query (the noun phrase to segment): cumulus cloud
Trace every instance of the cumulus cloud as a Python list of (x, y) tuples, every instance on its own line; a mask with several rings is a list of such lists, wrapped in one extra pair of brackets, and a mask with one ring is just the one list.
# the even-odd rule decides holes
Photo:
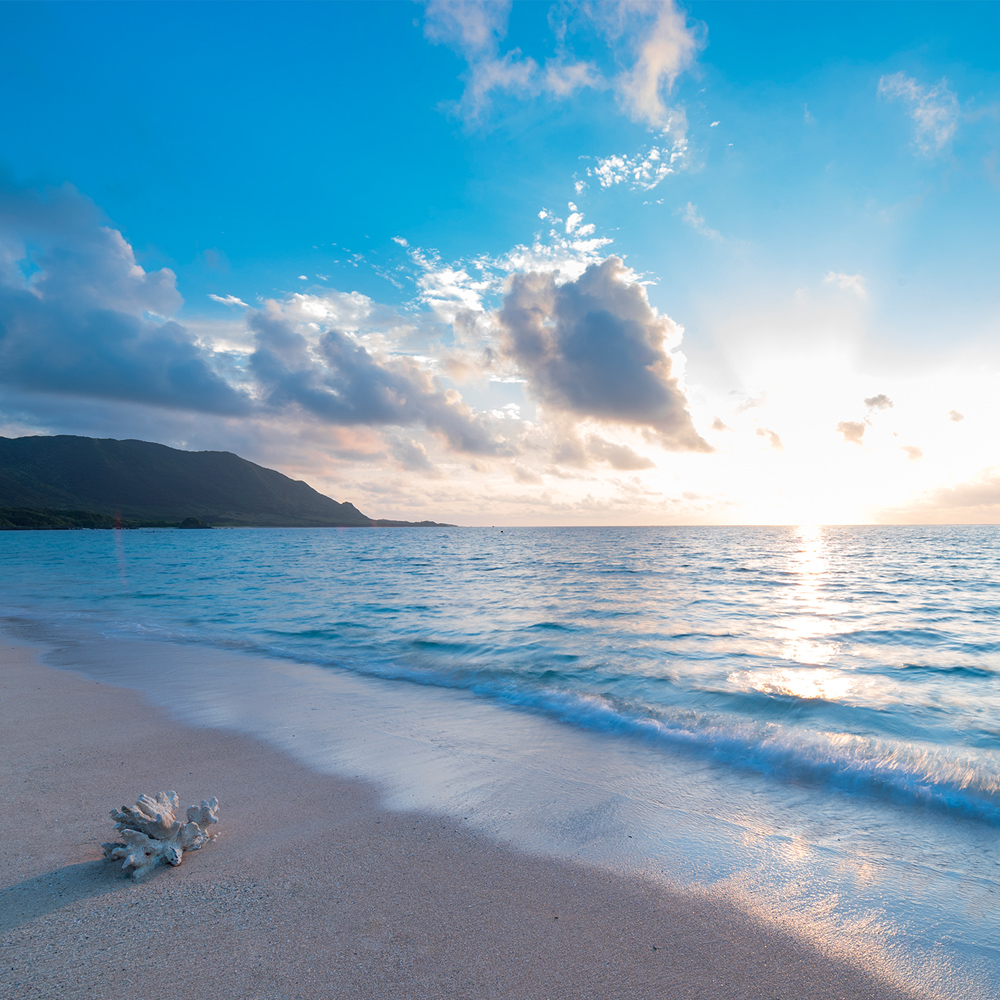
[(830, 271), (824, 276), (823, 283), (836, 285), (841, 289), (852, 292), (859, 298), (863, 300), (867, 299), (867, 292), (865, 278), (860, 274), (850, 274)]
[(434, 467), (427, 455), (426, 449), (422, 443), (410, 438), (403, 438), (392, 442), (392, 454), (407, 471), (430, 472)]
[(343, 426), (423, 426), (442, 435), (455, 450), (475, 454), (499, 454), (509, 449), (492, 431), (484, 417), (475, 415), (455, 390), (441, 389), (427, 370), (410, 358), (378, 359), (347, 333), (332, 327), (324, 329), (312, 343), (297, 330), (275, 302), (267, 308), (252, 315), (249, 322), (256, 336), (256, 349), (250, 358), (250, 367), (265, 394), (264, 401), (270, 407), (280, 409), (295, 405), (330, 423)]
[(959, 422), (963, 420), (965, 415), (954, 409), (949, 412), (949, 419), (954, 422)]
[(591, 456), (598, 460), (606, 462), (614, 469), (622, 471), (636, 471), (655, 467), (655, 463), (651, 459), (638, 453), (628, 446), (618, 443), (609, 442), (596, 435), (591, 435), (588, 440), (588, 449)]
[(358, 292), (341, 292), (333, 290), (320, 294), (294, 293), (288, 296), (282, 304), (282, 313), (286, 318), (300, 323), (323, 324), (333, 324), (342, 330), (355, 331), (375, 312), (375, 305), (370, 297)]
[(917, 446), (902, 446), (902, 450), (907, 454), (908, 458), (912, 461), (918, 460), (923, 458), (923, 453), (921, 448)]
[(644, 287), (631, 276), (620, 259), (614, 256), (588, 267), (579, 278), (559, 285), (552, 274), (535, 272), (513, 275), (498, 318), (504, 332), (503, 350), (527, 379), (531, 392), (545, 404), (564, 413), (654, 430), (664, 446), (678, 450), (711, 451), (709, 446), (695, 430), (683, 392), (673, 371), (673, 360), (667, 350), (668, 341), (680, 334), (674, 322), (651, 307)]
[(68, 185), (45, 193), (16, 188), (0, 189), (0, 360), (0, 381), (31, 391), (67, 394), (231, 414), (247, 411), (251, 401), (217, 374), (212, 353), (202, 349), (184, 326), (169, 319), (182, 303), (171, 269), (147, 271), (137, 263), (131, 247), (119, 232), (106, 224), (95, 206)]
[(837, 424), (837, 429), (842, 435), (846, 443), (847, 442), (861, 445), (867, 424), (863, 422), (853, 421), (843, 421)]
[(902, 101), (907, 106), (915, 127), (914, 143), (922, 154), (928, 156), (941, 152), (949, 145), (957, 130), (960, 114), (958, 98), (948, 87), (945, 80), (931, 87), (921, 84), (915, 79), (900, 72), (894, 74), (881, 76), (877, 89), (880, 95), (889, 99)]

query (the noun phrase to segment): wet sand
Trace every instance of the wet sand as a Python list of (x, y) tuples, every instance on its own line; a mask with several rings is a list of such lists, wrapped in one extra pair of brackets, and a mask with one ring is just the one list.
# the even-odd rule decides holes
[[(275, 748), (247, 736), (178, 724), (134, 692), (40, 664), (29, 647), (0, 645), (0, 831), (5, 854), (0, 876), (0, 994), (4, 997), (112, 998), (137, 994), (276, 1000), (504, 998), (526, 1000), (629, 998), (683, 1000), (912, 1000), (915, 996), (727, 904), (644, 880), (508, 850), (464, 829), (462, 819), (385, 811), (372, 787), (309, 771)], [(221, 801), (219, 840), (136, 883), (102, 857), (100, 843), (114, 837), (108, 810), (162, 789), (176, 789), (184, 806), (215, 794)]]

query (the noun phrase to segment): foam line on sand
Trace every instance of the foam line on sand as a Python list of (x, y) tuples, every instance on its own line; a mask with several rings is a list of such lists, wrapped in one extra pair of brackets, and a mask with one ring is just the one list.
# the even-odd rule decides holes
[[(0, 828), (5, 858), (0, 870), (0, 993), (5, 997), (107, 998), (168, 991), (173, 996), (281, 1000), (349, 998), (392, 1000), (619, 998), (686, 1000), (912, 1000), (913, 995), (725, 903), (582, 865), (516, 853), (463, 829), (461, 820), (384, 809), (366, 784), (309, 771), (279, 750), (245, 735), (178, 724), (135, 692), (43, 665), (26, 645), (0, 645)], [(176, 789), (185, 805), (215, 794), (221, 801), (220, 840), (139, 882), (133, 882), (101, 857), (100, 843), (112, 836), (108, 810), (162, 789)]]

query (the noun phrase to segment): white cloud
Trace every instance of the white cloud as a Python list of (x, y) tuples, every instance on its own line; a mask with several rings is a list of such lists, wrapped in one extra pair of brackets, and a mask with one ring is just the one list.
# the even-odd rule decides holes
[(557, 282), (576, 280), (588, 266), (603, 260), (603, 249), (613, 242), (610, 238), (589, 235), (583, 238), (561, 238), (557, 236), (548, 240), (536, 239), (531, 246), (519, 245), (492, 261), (492, 266), (507, 274), (532, 271), (555, 274)]
[(372, 314), (373, 304), (371, 299), (359, 292), (344, 293), (335, 291), (331, 291), (322, 295), (313, 295), (301, 293), (292, 293), (283, 304), (283, 315), (287, 318), (300, 323), (330, 323), (343, 330), (355, 331), (361, 326), (362, 322)]
[(248, 304), (232, 294), (221, 296), (210, 293), (207, 297), (214, 301), (225, 305), (238, 306), (245, 308), (249, 308)]
[(868, 290), (865, 286), (864, 274), (845, 274), (839, 271), (828, 271), (823, 277), (823, 285), (835, 285), (847, 292), (852, 292), (860, 299), (868, 299)]
[(624, 183), (633, 189), (648, 191), (659, 185), (667, 177), (678, 172), (684, 165), (688, 149), (686, 135), (687, 123), (683, 112), (675, 112), (672, 125), (664, 130), (663, 135), (673, 141), (654, 144), (647, 149), (632, 156), (617, 154), (597, 159), (596, 166), (588, 168), (588, 176), (595, 178), (603, 189)]
[(444, 43), (461, 53), (469, 66), (465, 75), (465, 89), (456, 109), (469, 121), (475, 122), (483, 116), (496, 92), (532, 97), (544, 93), (558, 99), (566, 98), (581, 88), (602, 86), (602, 77), (590, 62), (572, 60), (564, 52), (541, 67), (532, 57), (523, 55), (519, 49), (501, 52), (500, 43), (506, 34), (510, 0), (429, 0), (426, 6), (424, 29), (425, 37), (435, 43)]
[(588, 175), (596, 178), (603, 189), (624, 183), (637, 190), (651, 190), (666, 178), (684, 168), (689, 149), (687, 138), (688, 123), (684, 109), (675, 109), (669, 112), (667, 122), (660, 131), (661, 140), (635, 155), (617, 154), (597, 159), (597, 166), (588, 168)]
[(678, 76), (692, 64), (699, 47), (699, 42), (692, 30), (687, 26), (685, 13), (671, 0), (653, 4), (635, 0), (618, 0), (617, 3), (591, 3), (587, 9), (591, 16), (613, 42), (620, 42), (634, 57), (634, 64), (618, 76), (615, 82), (621, 104), (632, 119), (657, 127), (669, 125), (671, 110), (664, 101), (664, 95), (671, 92)]
[(495, 94), (504, 93), (527, 98), (544, 95), (557, 100), (565, 99), (583, 89), (614, 88), (623, 109), (632, 119), (658, 128), (669, 124), (673, 112), (665, 102), (680, 74), (692, 64), (700, 44), (674, 0), (651, 3), (641, 0), (622, 0), (585, 3), (572, 10), (578, 27), (595, 28), (610, 46), (622, 70), (610, 82), (593, 62), (575, 58), (566, 46), (567, 26), (557, 10), (550, 15), (556, 30), (556, 55), (541, 64), (516, 48), (503, 51), (501, 44), (506, 34), (511, 0), (426, 0), (424, 34), (431, 42), (449, 45), (466, 59), (465, 88), (456, 108), (467, 121), (478, 122), (489, 108)]
[(501, 407), (490, 411), (492, 416), (497, 419), (506, 420), (521, 420), (520, 405), (515, 403), (508, 403)]
[(458, 315), (463, 312), (484, 313), (484, 296), (495, 286), (489, 274), (481, 272), (474, 277), (463, 264), (442, 262), (438, 256), (415, 249), (410, 255), (422, 272), (416, 280), (420, 293), (420, 301), (431, 309), (445, 322), (454, 323)]
[(603, 79), (592, 63), (583, 62), (568, 62), (563, 59), (547, 61), (542, 75), (544, 91), (557, 98), (566, 98), (577, 90), (585, 88), (598, 88), (603, 86)]
[(948, 87), (945, 80), (932, 87), (925, 86), (901, 72), (880, 77), (878, 88), (879, 94), (891, 100), (901, 100), (909, 106), (909, 113), (915, 125), (915, 144), (922, 154), (929, 156), (941, 152), (949, 145), (957, 130), (960, 111), (958, 98)]
[(868, 296), (865, 279), (861, 274), (850, 274), (830, 271), (823, 278), (824, 284), (834, 284), (843, 290), (850, 291), (862, 300), (866, 300)]

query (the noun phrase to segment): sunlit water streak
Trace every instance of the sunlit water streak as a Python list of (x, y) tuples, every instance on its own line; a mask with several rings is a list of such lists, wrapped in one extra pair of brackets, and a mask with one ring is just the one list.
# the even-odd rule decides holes
[[(901, 869), (953, 896), (953, 906), (912, 887), (893, 896), (883, 885), (852, 915), (857, 927), (879, 906), (911, 929), (921, 906), (925, 948), (941, 948), (929, 926), (947, 914), (950, 957), (987, 979), (997, 956), (997, 837), (1000, 827), (1000, 531), (991, 527), (714, 528), (172, 531), (0, 533), (0, 568), (7, 614), (55, 621), (122, 639), (151, 638), (239, 650), (441, 690), (458, 709), (470, 695), (511, 711), (551, 720), (595, 741), (626, 740), (643, 761), (631, 774), (689, 775), (684, 807), (692, 814), (738, 822), (751, 840), (783, 845), (756, 883), (758, 893), (819, 864), (850, 869), (851, 889), (898, 879)], [(725, 863), (710, 878), (746, 879), (737, 862)]]

